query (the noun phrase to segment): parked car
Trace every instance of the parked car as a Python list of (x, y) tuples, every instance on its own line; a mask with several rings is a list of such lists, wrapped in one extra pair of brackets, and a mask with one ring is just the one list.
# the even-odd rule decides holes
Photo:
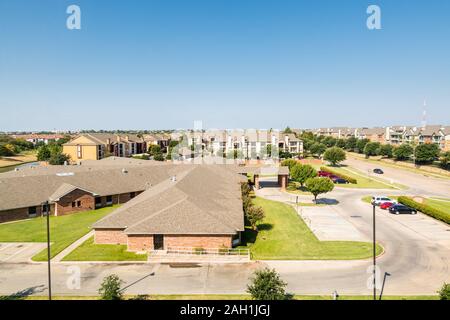
[(382, 203), (389, 202), (394, 202), (393, 200), (385, 196), (373, 196), (371, 202), (372, 205), (374, 205), (378, 206), (382, 204)]
[(332, 178), (332, 181), (336, 184), (348, 184), (349, 182), (345, 179), (338, 177), (334, 177), (336, 178)]
[(319, 171), (318, 174), (319, 177), (330, 177), (332, 174), (328, 172), (324, 171)]
[(374, 173), (379, 174), (384, 174), (384, 171), (381, 169), (377, 168), (373, 170)]
[(403, 214), (417, 214), (417, 211), (414, 209), (404, 205), (400, 204), (395, 204), (389, 208), (389, 212), (393, 214), (398, 214), (396, 215)]
[(397, 203), (391, 202), (385, 202), (380, 204), (380, 209), (386, 210), (390, 208), (392, 206), (396, 204)]

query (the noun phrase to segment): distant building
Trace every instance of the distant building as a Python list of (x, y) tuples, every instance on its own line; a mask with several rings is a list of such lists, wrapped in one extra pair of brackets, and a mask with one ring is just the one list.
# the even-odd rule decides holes
[(64, 138), (64, 136), (60, 134), (15, 134), (11, 136), (16, 139), (21, 139), (32, 143), (35, 145), (39, 143), (42, 143), (47, 144), (51, 142), (56, 142), (59, 140)]

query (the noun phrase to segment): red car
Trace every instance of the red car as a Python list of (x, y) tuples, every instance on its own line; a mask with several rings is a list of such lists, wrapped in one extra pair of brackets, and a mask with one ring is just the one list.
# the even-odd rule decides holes
[(384, 210), (388, 210), (389, 208), (395, 204), (396, 203), (390, 202), (385, 202), (381, 204), (380, 207), (380, 208)]
[(319, 177), (330, 177), (332, 174), (328, 172), (324, 171), (319, 171), (318, 174)]

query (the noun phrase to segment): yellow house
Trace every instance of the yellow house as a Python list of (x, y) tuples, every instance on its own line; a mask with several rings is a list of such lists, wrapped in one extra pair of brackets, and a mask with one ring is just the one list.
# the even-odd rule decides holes
[(105, 146), (103, 142), (90, 135), (82, 135), (67, 143), (63, 144), (63, 153), (64, 153), (70, 156), (71, 162), (76, 162), (84, 160), (99, 160), (103, 158), (105, 154)]

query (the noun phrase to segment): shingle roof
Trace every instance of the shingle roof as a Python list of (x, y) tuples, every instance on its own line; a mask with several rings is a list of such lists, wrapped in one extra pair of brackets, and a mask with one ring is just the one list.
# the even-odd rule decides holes
[(55, 202), (53, 201), (58, 201), (60, 198), (66, 195), (75, 190), (79, 189), (90, 193), (95, 196), (97, 195), (95, 193), (73, 185), (67, 183), (63, 183), (49, 198), (50, 201)]

